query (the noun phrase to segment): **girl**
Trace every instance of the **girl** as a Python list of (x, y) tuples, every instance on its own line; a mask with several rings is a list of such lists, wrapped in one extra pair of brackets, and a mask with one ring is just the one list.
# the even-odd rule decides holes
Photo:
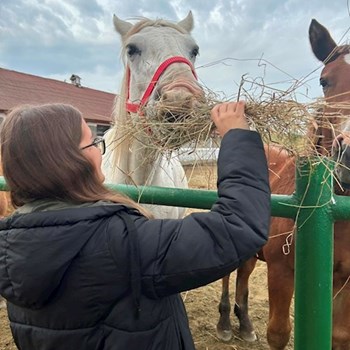
[(105, 148), (103, 139), (94, 137), (79, 111), (68, 105), (25, 106), (13, 110), (4, 122), (1, 131), (1, 152), (4, 175), (10, 190), (13, 205), (17, 208), (14, 214), (0, 222), (0, 294), (7, 299), (8, 314), (13, 336), (18, 349), (29, 350), (123, 350), (128, 349), (193, 350), (194, 346), (180, 292), (199, 287), (219, 279), (236, 269), (239, 264), (253, 256), (267, 241), (270, 213), (270, 195), (267, 164), (260, 136), (254, 131), (250, 131), (244, 115), (244, 102), (217, 104), (212, 111), (212, 119), (223, 138), (218, 161), (218, 199), (209, 212), (194, 213), (182, 219), (155, 220), (140, 206), (127, 197), (108, 190), (103, 184), (104, 178), (101, 169), (101, 158)]

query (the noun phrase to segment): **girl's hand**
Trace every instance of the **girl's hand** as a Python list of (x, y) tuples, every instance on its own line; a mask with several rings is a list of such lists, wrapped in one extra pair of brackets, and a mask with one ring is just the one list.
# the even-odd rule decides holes
[(211, 116), (213, 121), (214, 122), (219, 133), (222, 137), (231, 129), (239, 128), (241, 129), (245, 129), (249, 130), (249, 126), (246, 118), (244, 114), (245, 101), (240, 101), (238, 102), (232, 102), (222, 103), (214, 106), (211, 112)]

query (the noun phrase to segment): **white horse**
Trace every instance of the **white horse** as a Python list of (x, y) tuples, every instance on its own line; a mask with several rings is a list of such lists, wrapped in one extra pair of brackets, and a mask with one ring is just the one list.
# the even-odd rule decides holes
[[(188, 184), (184, 170), (178, 159), (147, 147), (147, 139), (125, 133), (125, 126), (142, 117), (147, 124), (147, 113), (143, 107), (152, 108), (157, 108), (161, 105), (174, 106), (174, 112), (170, 116), (176, 122), (176, 106), (195, 108), (199, 101), (203, 101), (203, 91), (197, 81), (194, 64), (199, 51), (198, 46), (190, 34), (193, 27), (193, 18), (190, 11), (186, 18), (177, 23), (160, 20), (142, 19), (134, 25), (115, 16), (113, 20), (115, 28), (121, 37), (124, 60), (126, 68), (120, 94), (116, 99), (113, 114), (114, 125), (106, 134), (107, 151), (103, 159), (103, 168), (106, 178), (106, 182), (124, 184), (170, 187), (175, 188), (187, 188)], [(152, 211), (156, 218), (181, 218), (185, 212), (185, 208), (180, 208), (160, 206), (146, 206)], [(164, 111), (164, 117), (169, 123), (169, 115)]]

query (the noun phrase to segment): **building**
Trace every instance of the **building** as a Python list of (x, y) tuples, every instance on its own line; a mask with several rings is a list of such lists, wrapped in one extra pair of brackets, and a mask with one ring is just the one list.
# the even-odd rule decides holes
[(92, 129), (97, 135), (101, 135), (110, 127), (112, 120), (111, 116), (112, 112), (115, 95), (111, 93), (101, 91), (88, 88), (81, 85), (81, 78), (74, 74), (70, 77), (69, 83), (5, 69), (0, 68), (0, 117), (4, 118), (9, 111), (18, 105), (25, 104), (65, 103), (70, 104), (80, 110), (84, 118)]

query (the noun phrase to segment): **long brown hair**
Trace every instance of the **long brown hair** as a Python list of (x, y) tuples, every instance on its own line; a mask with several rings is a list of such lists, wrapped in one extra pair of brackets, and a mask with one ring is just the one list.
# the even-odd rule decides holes
[(0, 134), (1, 144), (1, 158), (4, 176), (9, 187), (13, 205), (17, 207), (34, 200), (42, 199), (57, 200), (78, 203), (95, 202), (101, 200), (119, 203), (136, 209), (149, 218), (149, 213), (137, 203), (122, 194), (107, 189), (100, 181), (92, 165), (83, 155), (79, 147), (82, 135), (82, 114), (72, 106), (63, 104), (48, 104), (36, 106), (26, 105), (15, 108), (6, 118), (2, 125)]

